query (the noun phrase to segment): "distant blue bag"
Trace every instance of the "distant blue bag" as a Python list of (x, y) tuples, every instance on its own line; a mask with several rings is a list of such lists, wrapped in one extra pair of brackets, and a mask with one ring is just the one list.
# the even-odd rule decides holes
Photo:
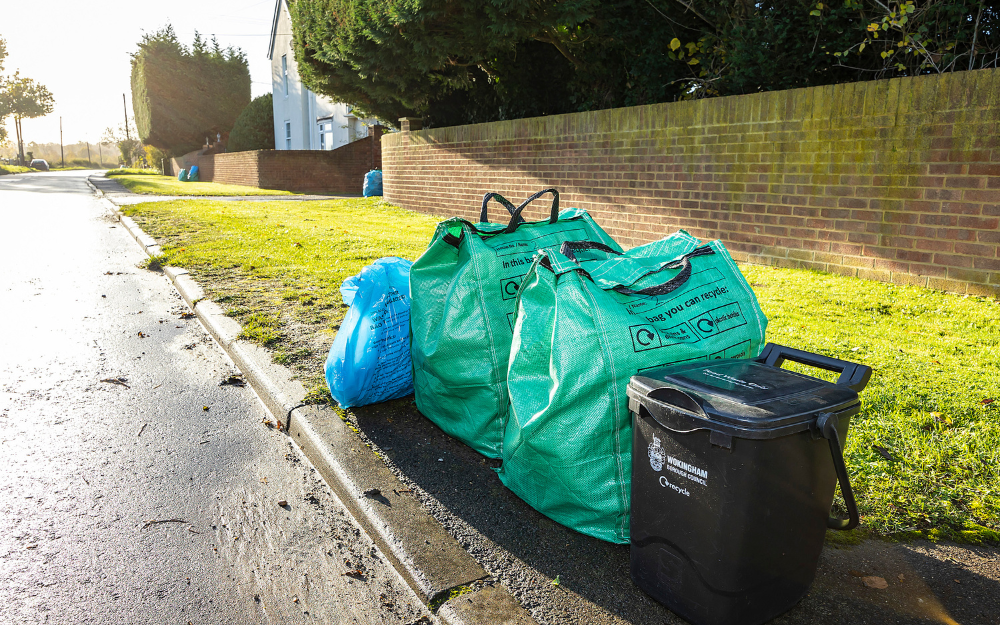
[(192, 166), (185, 180), (193, 182), (195, 181), (199, 181), (199, 166)]
[(413, 387), (409, 332), (410, 304), (409, 275), (412, 262), (401, 258), (390, 257), (380, 259), (343, 283), (340, 289), (345, 302), (351, 306), (335, 338), (325, 365), (325, 375), (332, 396), (342, 408), (366, 405), (397, 398), (413, 393)]
[(178, 177), (178, 181), (180, 181), (184, 182), (188, 181), (188, 173), (186, 169), (181, 169), (179, 172)]
[(363, 196), (367, 197), (383, 195), (382, 180), (382, 172), (379, 170), (371, 170), (366, 174), (363, 187)]

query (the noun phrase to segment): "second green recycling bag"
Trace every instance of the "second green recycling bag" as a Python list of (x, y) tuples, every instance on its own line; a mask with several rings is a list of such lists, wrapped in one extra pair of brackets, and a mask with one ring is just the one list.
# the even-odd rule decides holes
[(540, 512), (573, 529), (610, 542), (628, 542), (632, 431), (626, 389), (630, 377), (646, 369), (691, 360), (755, 357), (762, 349), (767, 321), (754, 294), (724, 246), (718, 240), (704, 245), (683, 230), (662, 240), (637, 247), (624, 254), (598, 243), (574, 242), (564, 244), (560, 252), (542, 251), (524, 278), (519, 294), (508, 375), (511, 408), (505, 427), (500, 478), (505, 485)]
[[(418, 409), (447, 433), (488, 457), (499, 458), (503, 424), (508, 408), (506, 377), (512, 336), (515, 300), (520, 283), (538, 250), (560, 246), (564, 241), (594, 240), (620, 252), (621, 248), (583, 210), (571, 209), (559, 212), (559, 194), (554, 188), (537, 192), (516, 208), (499, 194), (485, 194), (479, 224), (456, 218), (440, 223), (428, 248), (412, 266), (410, 274), (411, 314), (411, 349), (415, 398)], [(550, 218), (539, 222), (524, 222), (519, 215), (530, 202), (550, 192), (553, 197)], [(487, 205), (494, 198), (512, 213), (508, 224), (487, 223)]]

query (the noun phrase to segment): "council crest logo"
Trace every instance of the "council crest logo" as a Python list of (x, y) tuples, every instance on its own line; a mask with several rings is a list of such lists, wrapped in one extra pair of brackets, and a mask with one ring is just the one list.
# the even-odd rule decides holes
[(653, 470), (658, 472), (662, 470), (663, 464), (665, 460), (665, 453), (658, 438), (654, 434), (653, 441), (648, 447), (648, 455), (650, 464)]

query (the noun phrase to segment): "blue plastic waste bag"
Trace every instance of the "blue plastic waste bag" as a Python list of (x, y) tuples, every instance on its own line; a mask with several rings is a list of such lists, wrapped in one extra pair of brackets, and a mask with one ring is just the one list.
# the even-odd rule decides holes
[(187, 176), (186, 181), (192, 181), (190, 182), (199, 181), (199, 166), (192, 166)]
[(383, 195), (382, 180), (382, 172), (379, 170), (371, 170), (366, 174), (363, 186), (363, 196), (367, 197)]
[(188, 181), (188, 173), (186, 169), (181, 169), (179, 172), (178, 177), (178, 181), (180, 181), (184, 182)]
[(380, 259), (343, 283), (341, 290), (345, 302), (351, 306), (335, 338), (325, 365), (325, 375), (331, 394), (340, 406), (345, 408), (366, 405), (397, 398), (413, 393), (409, 330), (410, 306), (409, 275), (412, 262), (401, 258), (390, 257)]

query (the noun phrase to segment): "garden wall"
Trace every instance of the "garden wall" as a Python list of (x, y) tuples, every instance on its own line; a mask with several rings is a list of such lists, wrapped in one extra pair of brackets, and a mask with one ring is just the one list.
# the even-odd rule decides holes
[[(390, 134), (382, 138), (385, 198), (397, 205), (442, 216), (459, 215), (476, 222), (483, 192), (496, 191), (518, 201), (549, 185), (561, 190), (561, 206), (586, 208), (625, 248), (654, 240), (682, 227), (701, 239), (721, 239), (740, 262), (815, 269), (970, 294), (1000, 296), (1000, 69), (810, 88)], [(549, 202), (540, 200), (529, 219), (542, 219)]]
[(381, 169), (381, 126), (374, 126), (369, 136), (330, 151), (312, 150), (266, 150), (204, 155), (198, 158), (201, 181), (207, 181), (305, 193), (360, 195), (365, 174), (372, 169)]

